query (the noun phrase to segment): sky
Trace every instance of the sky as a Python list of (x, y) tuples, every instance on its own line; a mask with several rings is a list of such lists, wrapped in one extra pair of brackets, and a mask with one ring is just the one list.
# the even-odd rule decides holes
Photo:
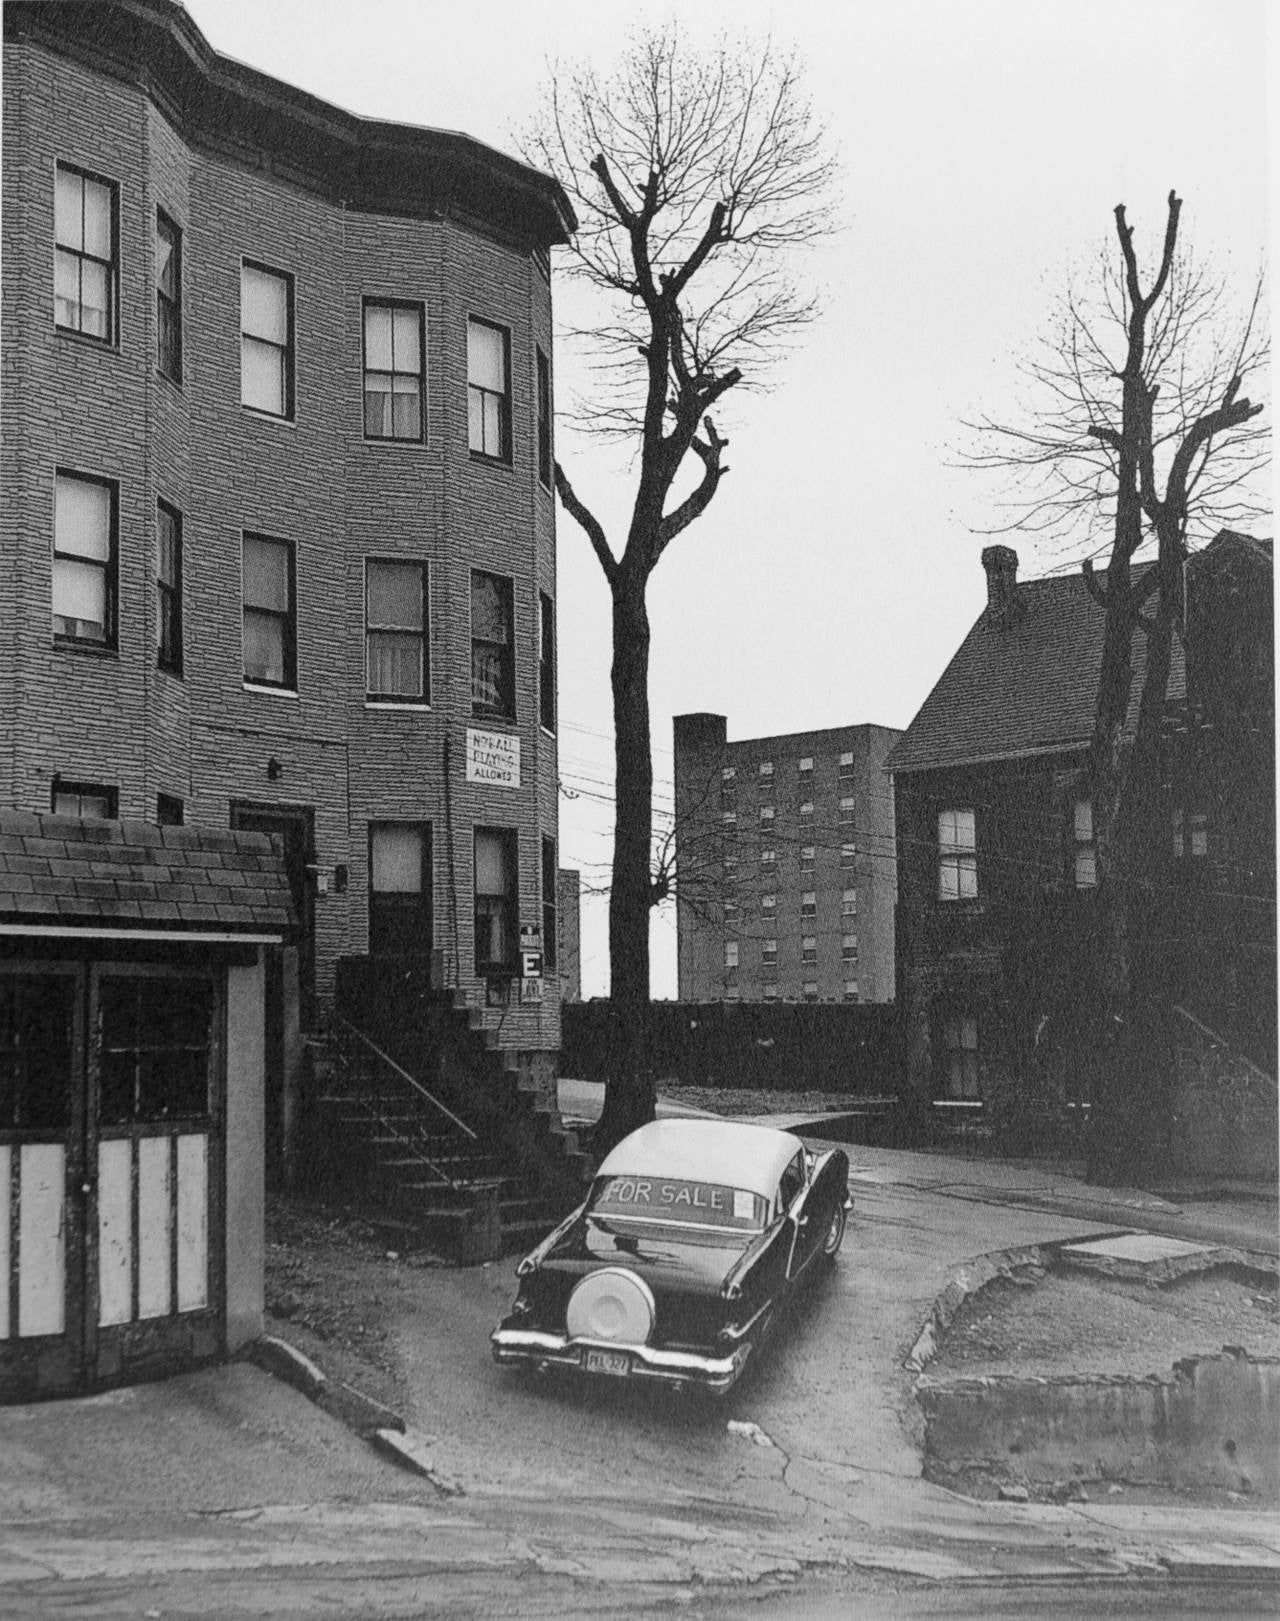
[[(509, 152), (538, 109), (555, 62), (613, 62), (631, 25), (678, 21), (691, 42), (712, 45), (723, 29), (795, 55), (840, 164), (839, 231), (794, 267), (819, 293), (823, 312), (795, 350), (717, 424), (730, 438), (726, 476), (709, 510), (672, 544), (650, 582), (655, 809), (660, 819), (672, 802), (671, 716), (695, 710), (725, 714), (730, 740), (868, 722), (906, 727), (986, 600), (980, 554), (1002, 517), (995, 483), (958, 461), (968, 419), (1016, 411), (1018, 369), (1066, 286), (1085, 280), (1114, 238), (1113, 207), (1125, 202), (1139, 254), (1158, 252), (1171, 187), (1184, 199), (1181, 238), (1247, 297), (1266, 258), (1277, 169), (1267, 86), (1280, 49), (1280, 5), (1263, 0), (766, 0), (674, 6), (663, 0), (486, 0), (484, 6), (409, 0), (184, 0), (212, 47), (361, 115), (464, 132)], [(613, 824), (608, 589), (584, 535), (563, 511), (558, 518), (561, 864), (583, 873), (583, 995), (607, 992), (607, 884)], [(629, 464), (594, 441), (560, 430), (556, 450), (580, 495), (619, 538), (628, 512)], [(653, 995), (675, 995), (675, 912), (664, 908), (652, 921)], [(1001, 536), (1017, 550), (1024, 578), (1073, 566), (1084, 550)], [(556, 359), (557, 402), (567, 405), (589, 382), (582, 361), (560, 344)]]

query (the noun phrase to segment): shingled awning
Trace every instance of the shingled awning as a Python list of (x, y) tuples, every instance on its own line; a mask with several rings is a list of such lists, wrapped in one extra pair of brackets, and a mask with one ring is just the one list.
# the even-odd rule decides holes
[(88, 931), (141, 938), (176, 935), (192, 940), (272, 943), (281, 940), (295, 920), (282, 855), (267, 834), (195, 827), (160, 827), (141, 822), (92, 820), (0, 810), (0, 934), (64, 934)]

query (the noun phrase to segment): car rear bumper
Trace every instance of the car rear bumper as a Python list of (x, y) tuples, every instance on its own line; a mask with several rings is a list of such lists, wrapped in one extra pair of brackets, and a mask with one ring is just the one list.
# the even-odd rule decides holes
[(743, 1371), (752, 1347), (744, 1343), (726, 1356), (716, 1357), (690, 1352), (661, 1350), (644, 1345), (627, 1344), (502, 1325), (490, 1336), (494, 1359), (501, 1364), (528, 1364), (586, 1369), (587, 1350), (626, 1354), (630, 1361), (629, 1376), (639, 1379), (654, 1379), (672, 1384), (691, 1386), (721, 1395), (733, 1385)]

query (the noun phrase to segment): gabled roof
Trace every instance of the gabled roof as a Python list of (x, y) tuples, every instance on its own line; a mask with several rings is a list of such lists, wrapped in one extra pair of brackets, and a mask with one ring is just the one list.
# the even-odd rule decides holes
[(159, 827), (141, 822), (92, 820), (0, 810), (0, 929), (37, 925), (279, 937), (293, 922), (292, 903), (282, 858), (266, 834), (190, 827)]
[[(1017, 611), (1007, 624), (994, 624), (985, 608), (886, 762), (886, 770), (898, 773), (1077, 750), (1090, 741), (1103, 642), (1104, 610), (1090, 595), (1080, 572), (1017, 583)], [(1134, 679), (1131, 719), (1135, 716), (1145, 665), (1145, 639), (1140, 632), (1134, 639)], [(1181, 697), (1186, 683), (1182, 646), (1175, 636), (1169, 696)], [(1136, 578), (1149, 564), (1134, 568)]]

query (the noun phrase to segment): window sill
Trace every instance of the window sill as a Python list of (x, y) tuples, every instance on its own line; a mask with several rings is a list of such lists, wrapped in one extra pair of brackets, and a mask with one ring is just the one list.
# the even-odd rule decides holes
[(431, 705), (428, 700), (406, 700), (365, 698), (364, 709), (373, 711), (421, 713), (430, 711)]
[(515, 715), (511, 713), (473, 708), (472, 717), (473, 721), (495, 724), (501, 724), (507, 727), (515, 727), (517, 723)]
[(260, 684), (244, 681), (242, 685), (244, 691), (252, 694), (282, 698), (298, 701), (299, 693), (295, 688), (281, 687)]
[(183, 384), (181, 376), (176, 377), (157, 366), (155, 376), (179, 394), (183, 394)]
[(111, 645), (54, 635), (54, 650), (101, 659), (118, 659), (118, 647)]
[(158, 673), (179, 684), (184, 684), (184, 674), (182, 668), (161, 664), (157, 664), (156, 668)]
[(499, 469), (511, 470), (513, 465), (512, 458), (508, 455), (492, 455), (469, 447), (469, 454), (472, 464), (485, 465)]
[(296, 414), (288, 415), (278, 414), (248, 405), (242, 401), (241, 406), (242, 412), (250, 417), (262, 422), (274, 423), (282, 427), (296, 430), (297, 424)]
[(363, 434), (362, 442), (365, 446), (375, 448), (411, 449), (422, 450), (428, 448), (428, 441), (425, 436), (413, 437), (379, 436)]
[(121, 351), (118, 338), (105, 339), (95, 337), (72, 328), (55, 326), (55, 333), (58, 339), (70, 341), (74, 344), (98, 351), (119, 355)]

